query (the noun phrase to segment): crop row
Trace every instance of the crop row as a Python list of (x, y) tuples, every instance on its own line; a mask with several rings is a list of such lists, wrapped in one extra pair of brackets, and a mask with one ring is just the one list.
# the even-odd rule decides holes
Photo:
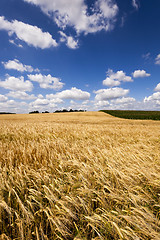
[(113, 116), (121, 118), (130, 119), (144, 119), (148, 120), (146, 119), (153, 120), (160, 120), (160, 111), (141, 111), (125, 110), (100, 110), (102, 111)]

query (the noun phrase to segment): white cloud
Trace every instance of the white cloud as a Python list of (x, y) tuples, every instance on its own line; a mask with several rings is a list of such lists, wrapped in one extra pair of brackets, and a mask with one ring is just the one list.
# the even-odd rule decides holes
[(24, 77), (22, 76), (18, 78), (15, 78), (17, 77), (7, 75), (6, 79), (4, 80), (6, 81), (0, 81), (0, 87), (2, 87), (6, 89), (9, 89), (13, 91), (32, 91), (33, 87), (33, 85), (30, 81), (26, 80), (28, 81), (24, 81)]
[(6, 96), (0, 94), (0, 102), (6, 102), (8, 99)]
[(49, 100), (47, 99), (36, 99), (34, 102), (35, 105), (39, 106), (40, 105), (44, 106), (45, 104), (45, 106), (49, 104)]
[[(71, 100), (70, 102), (70, 106), (66, 108), (69, 110), (71, 109), (76, 110), (74, 109), (81, 110), (79, 109), (84, 110), (88, 110), (90, 108), (89, 103), (90, 105), (90, 100), (84, 100), (84, 101), (80, 103), (75, 100)], [(92, 105), (93, 107), (93, 104)]]
[(103, 81), (103, 85), (110, 87), (113, 87), (118, 86), (122, 83), (119, 81), (111, 79), (113, 78), (108, 77), (104, 80)]
[(76, 102), (72, 100), (71, 99), (70, 104), (75, 105), (76, 103)]
[(145, 102), (143, 103), (148, 105), (146, 106), (151, 106), (152, 108), (151, 107), (152, 111), (154, 109), (159, 109), (160, 105), (160, 83), (159, 83), (154, 90), (156, 91), (158, 91), (149, 96), (144, 98), (143, 102)]
[(54, 98), (56, 99), (50, 99), (50, 103), (52, 104), (56, 104), (54, 103), (59, 104), (64, 103), (64, 101), (63, 100), (59, 98)]
[[(64, 109), (71, 110), (69, 109), (76, 110), (87, 110), (90, 108), (88, 107), (90, 106), (86, 105), (76, 103), (74, 104), (69, 105), (67, 108)], [(61, 108), (62, 110), (65, 108)]]
[(83, 91), (80, 89), (78, 89), (74, 87), (73, 87), (69, 90), (65, 90), (61, 92), (59, 92), (55, 94), (46, 95), (47, 98), (54, 98), (65, 99), (80, 100), (86, 100), (90, 98), (90, 93)]
[(96, 109), (113, 109), (111, 110), (116, 109), (122, 109), (126, 110), (128, 109), (132, 110), (136, 108), (138, 106), (139, 108), (141, 104), (136, 101), (137, 100), (131, 97), (119, 97), (121, 98), (114, 99), (107, 101), (103, 100), (97, 101), (95, 101), (94, 105)]
[(160, 83), (158, 84), (157, 85), (154, 90), (156, 91), (160, 91)]
[(132, 5), (137, 11), (139, 9), (139, 5), (137, 0), (132, 0)]
[(17, 44), (14, 40), (10, 39), (9, 42), (14, 45), (20, 48), (24, 48), (23, 47), (21, 44)]
[(136, 70), (133, 72), (133, 76), (134, 78), (147, 77), (148, 77), (152, 75), (148, 73), (147, 74), (145, 70)]
[(95, 107), (104, 107), (109, 105), (109, 101), (105, 101), (103, 100), (104, 101), (101, 100), (99, 102), (98, 100), (95, 104)]
[(32, 100), (36, 98), (34, 95), (35, 94), (30, 95), (23, 91), (11, 91), (6, 95), (8, 96), (16, 99), (27, 100)]
[(147, 110), (152, 109), (153, 105), (146, 104), (142, 102), (134, 101), (130, 101), (132, 102), (121, 103), (117, 104), (111, 103), (108, 109), (123, 110)]
[(114, 104), (127, 104), (132, 103), (136, 101), (136, 99), (131, 97), (121, 97), (123, 98), (114, 99), (116, 100), (112, 100), (110, 101)]
[(54, 98), (53, 99), (49, 98), (45, 98), (41, 95), (39, 95), (37, 99), (29, 104), (29, 111), (37, 110), (43, 112), (41, 111), (46, 111), (46, 110), (50, 112), (54, 112), (52, 111), (56, 110), (57, 106), (57, 104), (59, 105), (63, 103), (63, 100), (62, 99)]
[(6, 107), (8, 108), (11, 108), (16, 107), (16, 102), (13, 100), (7, 100), (9, 101), (1, 102), (0, 103), (0, 110), (3, 106), (4, 107), (3, 110), (4, 108), (4, 112)]
[(33, 25), (26, 24), (20, 21), (14, 20), (11, 22), (5, 20), (4, 16), (0, 16), (0, 30), (6, 30), (10, 36), (14, 34), (16, 34), (17, 38), (25, 42), (30, 46), (43, 49), (57, 46), (57, 42), (52, 38), (51, 34), (47, 32), (43, 32), (41, 29), (36, 26), (31, 26)]
[(46, 97), (46, 99), (49, 99), (51, 103), (60, 103), (58, 104), (63, 103), (65, 102), (56, 95), (58, 94), (47, 94)]
[(49, 74), (47, 76), (45, 75), (39, 74), (31, 75), (32, 74), (28, 75), (28, 78), (32, 81), (38, 82), (41, 88), (48, 89), (46, 88), (51, 89), (58, 90), (62, 88), (64, 85), (59, 78), (53, 77)]
[(160, 100), (160, 92), (155, 92), (157, 93), (153, 93), (151, 96), (147, 97), (144, 98), (144, 102), (153, 101)]
[(96, 94), (95, 99), (97, 101), (102, 101), (106, 100), (105, 101), (118, 98), (122, 97), (128, 94), (130, 92), (128, 91), (130, 90), (126, 89), (116, 87), (114, 88), (104, 89), (100, 89), (100, 90), (93, 92)]
[(41, 93), (40, 95), (39, 93), (38, 98), (43, 99), (44, 97)]
[(7, 62), (2, 62), (3, 66), (4, 64), (5, 69), (11, 69), (16, 70), (22, 72), (26, 71), (27, 72), (32, 72), (34, 71), (39, 72), (39, 69), (35, 69), (35, 71), (32, 66), (28, 65), (26, 65), (22, 64), (19, 60), (15, 59), (14, 60), (10, 60)]
[(121, 81), (126, 82), (131, 82), (133, 81), (131, 77), (126, 75), (126, 73), (122, 71), (118, 71), (115, 73), (112, 71), (114, 70), (108, 69), (107, 74), (107, 78), (103, 81), (103, 85), (111, 87), (119, 86), (121, 83)]
[(89, 93), (85, 91), (80, 90), (82, 89), (78, 89), (74, 87), (73, 87), (69, 90), (65, 90), (61, 92), (56, 94), (59, 98), (66, 99), (82, 100), (86, 100), (90, 98), (90, 93)]
[(60, 32), (61, 37), (60, 41), (62, 42), (66, 42), (66, 44), (69, 48), (73, 49), (77, 49), (79, 47), (78, 44), (78, 40), (73, 40), (75, 39), (71, 36), (67, 36), (64, 32), (60, 31), (59, 34)]
[(24, 102), (17, 102), (13, 100), (8, 100), (8, 101), (0, 103), (0, 112), (6, 112), (21, 113), (26, 113), (28, 110), (28, 104)]
[(89, 13), (88, 8), (84, 0), (53, 0), (55, 1), (47, 0), (23, 0), (26, 2), (34, 4), (40, 7), (43, 12), (49, 16), (52, 17), (55, 22), (58, 26), (59, 27), (63, 29), (69, 26), (73, 27), (76, 31), (77, 33), (84, 32), (85, 34), (100, 31), (103, 29), (107, 31), (113, 28), (113, 23), (114, 25), (115, 18), (118, 12), (118, 7), (114, 2), (113, 0), (97, 0), (91, 9), (91, 13)]
[(160, 65), (160, 54), (158, 54), (155, 60), (155, 64)]
[(86, 105), (89, 104), (90, 100), (86, 100), (82, 102), (82, 105)]
[(118, 9), (118, 7), (115, 3), (114, 5), (114, 1), (108, 0), (98, 0), (95, 5), (96, 5), (97, 9), (101, 11), (104, 17), (111, 19), (114, 18), (117, 13)]

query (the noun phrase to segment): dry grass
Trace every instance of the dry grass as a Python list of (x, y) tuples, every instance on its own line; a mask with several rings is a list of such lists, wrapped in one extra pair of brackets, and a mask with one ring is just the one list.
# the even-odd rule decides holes
[(103, 113), (92, 112), (87, 113), (40, 114), (36, 115), (6, 115), (0, 116), (0, 239), (44, 240), (51, 239), (73, 239), (78, 240), (119, 239), (136, 240), (145, 239), (160, 240), (160, 159), (160, 122), (118, 119)]

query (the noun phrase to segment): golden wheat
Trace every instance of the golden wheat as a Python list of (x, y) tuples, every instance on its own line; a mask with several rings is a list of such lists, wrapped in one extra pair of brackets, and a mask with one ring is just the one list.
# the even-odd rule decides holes
[(0, 115), (0, 239), (21, 239), (28, 240), (35, 239), (39, 240), (48, 239), (88, 240), (93, 239), (125, 239), (130, 240), (151, 239), (160, 240), (160, 159), (160, 122), (154, 121), (125, 120), (112, 117), (102, 112), (42, 114), (34, 115)]

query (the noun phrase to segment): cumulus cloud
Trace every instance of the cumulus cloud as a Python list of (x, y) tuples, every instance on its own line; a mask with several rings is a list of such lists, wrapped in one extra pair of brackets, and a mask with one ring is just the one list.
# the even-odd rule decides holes
[(48, 89), (60, 90), (64, 85), (63, 81), (62, 83), (61, 80), (59, 78), (53, 77), (49, 74), (48, 75), (36, 74), (35, 75), (29, 74), (28, 77), (31, 81), (38, 82), (41, 88)]
[(152, 110), (158, 108), (159, 110), (160, 102), (160, 83), (158, 84), (157, 85), (155, 89), (154, 89), (156, 92), (149, 96), (144, 98), (143, 102), (149, 106), (152, 106)]
[(69, 90), (65, 90), (61, 92), (59, 92), (55, 94), (46, 95), (47, 98), (53, 98), (51, 99), (57, 98), (62, 99), (66, 99), (81, 100), (86, 100), (90, 98), (90, 93), (89, 93), (85, 91), (80, 90), (82, 89), (78, 89), (74, 87), (73, 87)]
[(10, 36), (14, 34), (18, 37), (17, 38), (25, 42), (30, 46), (43, 49), (52, 47), (56, 47), (58, 45), (56, 41), (52, 38), (51, 34), (47, 32), (43, 32), (41, 29), (36, 26), (34, 26), (24, 23), (20, 21), (14, 20), (11, 22), (5, 19), (4, 16), (0, 16), (0, 30), (4, 30), (8, 32), (9, 36)]
[(131, 77), (126, 75), (126, 73), (122, 71), (118, 71), (115, 73), (112, 71), (114, 70), (108, 69), (107, 74), (107, 78), (103, 81), (103, 85), (110, 87), (120, 86), (119, 85), (121, 84), (121, 80), (123, 82), (131, 82), (133, 81)]
[(17, 102), (14, 100), (8, 100), (4, 102), (0, 102), (0, 112), (10, 112), (19, 113), (17, 112), (22, 113), (26, 113), (28, 111), (28, 107), (27, 103), (23, 102)]
[(118, 97), (120, 98), (112, 99), (111, 100), (109, 99), (108, 101), (104, 100), (95, 101), (94, 105), (96, 109), (107, 109), (105, 108), (110, 109), (133, 109), (131, 110), (135, 109), (136, 105), (140, 106), (141, 105), (137, 103), (135, 98), (129, 97)]
[(147, 77), (148, 77), (152, 75), (148, 73), (147, 74), (145, 70), (136, 70), (133, 72), (133, 76), (134, 78)]
[(115, 87), (116, 88), (101, 89), (97, 91), (93, 92), (96, 94), (95, 99), (97, 101), (102, 101), (106, 100), (105, 101), (114, 99), (122, 97), (128, 94), (130, 92), (128, 91), (130, 90), (126, 89)]
[(116, 104), (115, 103), (111, 103), (108, 109), (123, 110), (146, 110), (153, 109), (149, 107), (152, 107), (148, 105), (150, 104), (146, 104), (142, 102), (132, 101), (129, 102)]
[(104, 80), (103, 81), (103, 85), (110, 87), (113, 87), (118, 86), (122, 83), (121, 82), (117, 80), (113, 80), (112, 78), (108, 77)]
[[(89, 109), (90, 111), (90, 106), (82, 104), (83, 103), (80, 104), (76, 103), (72, 104), (72, 103), (65, 109), (71, 110), (69, 109), (76, 110), (88, 110)], [(62, 110), (65, 108), (60, 109)]]
[(71, 36), (67, 36), (64, 32), (60, 31), (59, 34), (60, 32), (61, 37), (60, 41), (62, 42), (66, 42), (66, 44), (69, 48), (73, 49), (77, 49), (78, 47), (78, 40), (73, 40), (75, 39)]
[(46, 96), (46, 100), (47, 99), (52, 103), (58, 103), (59, 104), (64, 103), (64, 101), (58, 97), (55, 96), (55, 94), (47, 94)]
[(1, 95), (0, 93), (0, 102), (6, 102), (8, 99), (5, 95)]
[(114, 2), (113, 0), (96, 0), (94, 5), (92, 5), (91, 11), (90, 13), (88, 7), (86, 4), (84, 0), (56, 0), (52, 1), (48, 0), (23, 0), (26, 2), (34, 4), (37, 6), (39, 6), (44, 13), (51, 17), (60, 28), (64, 29), (68, 26), (73, 27), (76, 31), (78, 33), (84, 32), (85, 34), (90, 33), (91, 33), (103, 30), (107, 31), (113, 28), (114, 22), (115, 22), (115, 18), (118, 12), (118, 7)]
[(4, 108), (5, 110), (5, 107), (10, 108), (16, 107), (16, 102), (13, 100), (8, 100), (4, 102), (0, 102), (0, 110), (3, 106)]
[(17, 77), (7, 75), (6, 79), (4, 80), (6, 81), (0, 81), (0, 87), (2, 87), (6, 89), (9, 89), (13, 91), (32, 91), (33, 87), (33, 85), (29, 80), (25, 81), (24, 82), (24, 77), (22, 76), (18, 78), (15, 78)]
[(41, 106), (45, 106), (49, 104), (49, 100), (45, 99), (36, 99), (34, 102), (35, 105), (39, 106), (43, 105)]
[(102, 100), (104, 101), (101, 100), (96, 102), (95, 101), (95, 105), (94, 103), (95, 107), (99, 108), (100, 107), (104, 107), (109, 105), (110, 104), (109, 101), (106, 101)]
[(160, 83), (158, 84), (157, 85), (154, 90), (156, 91), (160, 91)]
[(127, 104), (132, 103), (136, 101), (136, 99), (131, 97), (121, 97), (123, 98), (114, 99), (116, 100), (111, 100), (112, 103), (117, 104)]
[(28, 72), (32, 72), (34, 71), (39, 72), (39, 69), (38, 68), (34, 70), (32, 66), (28, 65), (26, 65), (22, 64), (19, 60), (15, 59), (14, 60), (10, 60), (7, 62), (2, 62), (3, 66), (4, 64), (5, 69), (11, 69), (16, 70), (22, 72), (26, 72), (24, 71)]
[(32, 100), (36, 98), (34, 94), (32, 94), (30, 95), (23, 91), (11, 91), (6, 95), (8, 96), (16, 99), (27, 100)]
[(147, 97), (144, 98), (144, 102), (152, 101), (159, 100), (160, 100), (160, 92), (155, 92), (157, 93), (153, 93), (151, 96)]
[(139, 5), (137, 0), (132, 0), (132, 5), (137, 11), (139, 9)]
[[(86, 100), (82, 102), (82, 105), (86, 105), (89, 104), (90, 100)], [(72, 101), (72, 100), (71, 99), (71, 101)]]
[(155, 64), (160, 65), (160, 54), (158, 54), (155, 60)]
[(63, 100), (58, 98), (45, 98), (41, 95), (39, 95), (37, 99), (29, 104), (29, 111), (37, 110), (42, 111), (47, 111), (45, 110), (52, 112), (54, 111), (52, 110), (57, 108), (57, 104), (59, 105), (63, 103)]

